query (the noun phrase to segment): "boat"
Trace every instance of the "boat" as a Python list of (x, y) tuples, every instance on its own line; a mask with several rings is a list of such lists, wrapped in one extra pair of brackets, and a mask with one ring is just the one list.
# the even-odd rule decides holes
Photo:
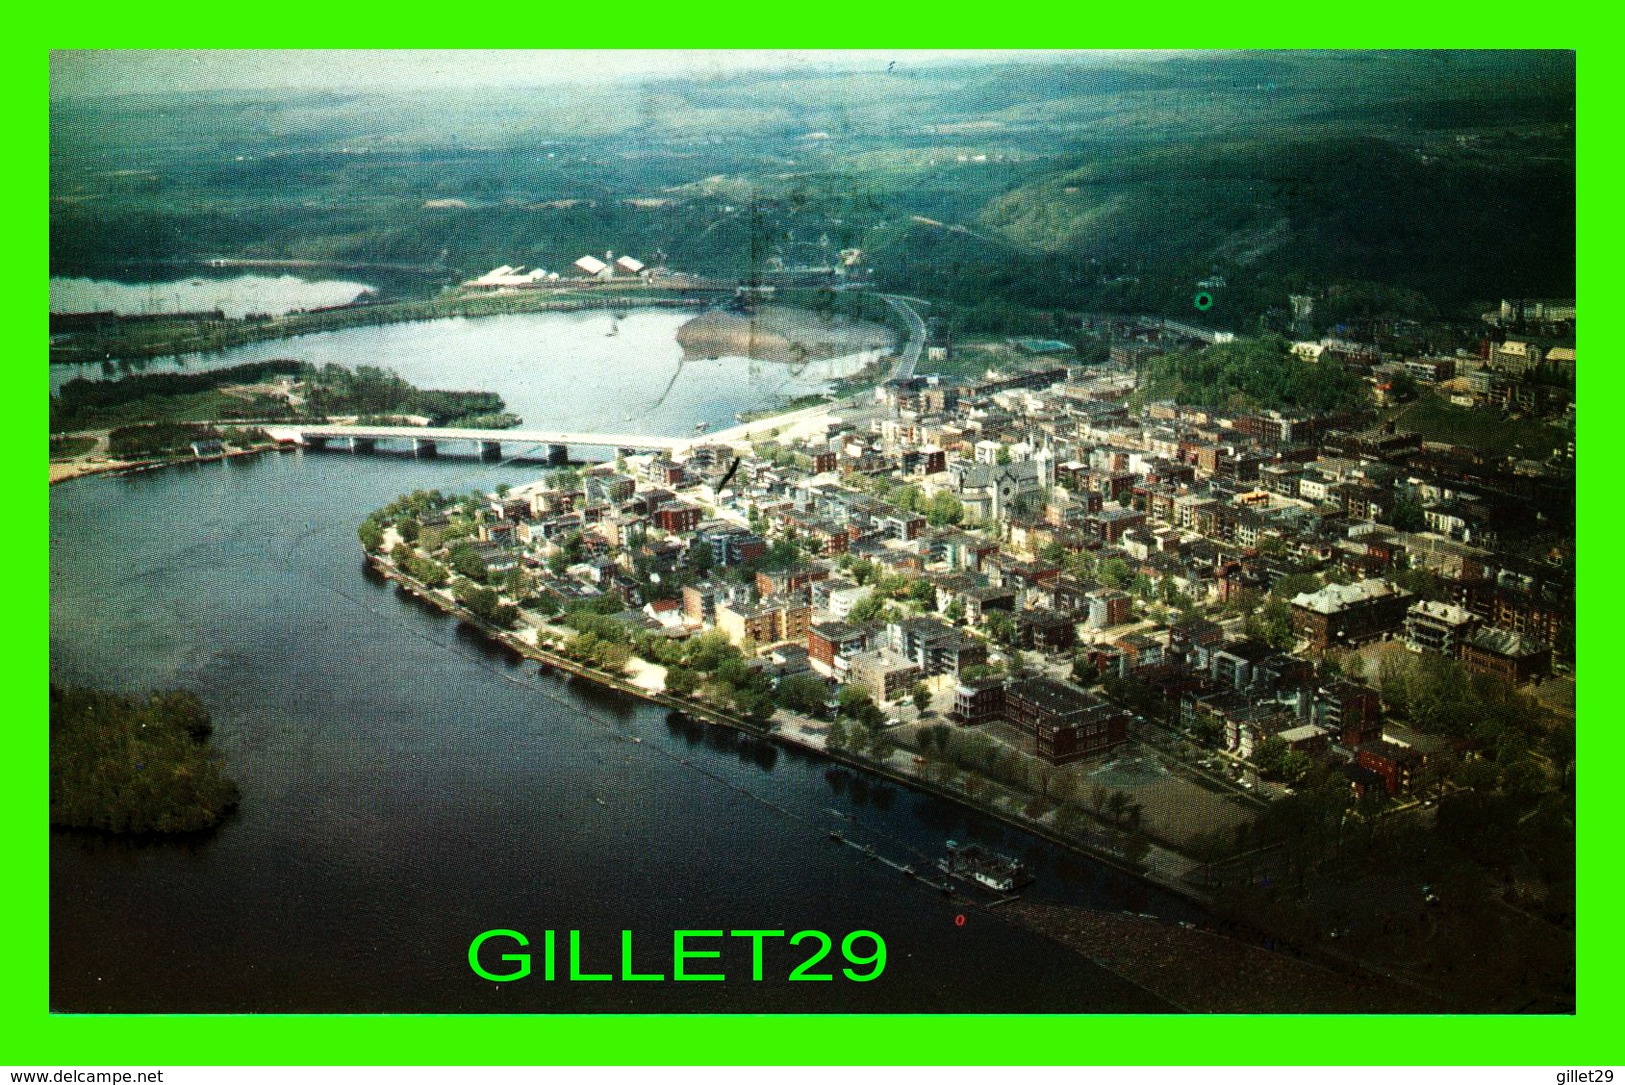
[(950, 876), (1000, 892), (1010, 892), (1033, 881), (1033, 877), (1021, 862), (976, 844), (961, 844), (950, 839), (947, 843), (948, 855), (938, 861), (938, 868)]
[(911, 865), (905, 865), (901, 871), (905, 877), (913, 878), (917, 877), (917, 870)]
[(694, 429), (696, 433), (703, 433), (707, 431), (710, 423), (702, 421), (703, 422), (696, 423)]
[(839, 842), (844, 842), (844, 836), (840, 833), (832, 830), (827, 833), (829, 837), (832, 841)]

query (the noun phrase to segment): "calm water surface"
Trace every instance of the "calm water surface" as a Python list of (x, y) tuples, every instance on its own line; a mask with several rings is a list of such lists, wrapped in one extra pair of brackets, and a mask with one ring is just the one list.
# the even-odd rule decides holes
[[(525, 482), (521, 467), (298, 452), (54, 487), (51, 494), (51, 662), (53, 678), (127, 690), (180, 685), (197, 690), (216, 718), (216, 743), (244, 790), (243, 808), (215, 834), (194, 842), (130, 843), (77, 832), (51, 835), (52, 1006), (65, 1011), (530, 1011), (635, 1010), (1140, 1011), (1165, 1009), (1156, 999), (1040, 938), (975, 911), (961, 928), (947, 899), (827, 838), (834, 827), (896, 861), (923, 867), (942, 853), (945, 838), (976, 839), (1027, 859), (1041, 877), (1030, 893), (1100, 907), (1196, 918), (1182, 902), (941, 801), (719, 728), (682, 724), (650, 706), (559, 677), (546, 677), (363, 570), (354, 530), (362, 515), (404, 491)], [(587, 427), (653, 401), (661, 350), (681, 316), (633, 313), (611, 337), (601, 315), (571, 314), (408, 325), (299, 340), (301, 346), (347, 336), (351, 362), (392, 363), (416, 381), (440, 336), (465, 345), (490, 330), (489, 351), (451, 352), (442, 386), (491, 387), (552, 411), (547, 421)], [(869, 984), (785, 982), (802, 951), (769, 945), (765, 981), (750, 983), (748, 954), (729, 949), (726, 983), (488, 983), (468, 970), (465, 951), (475, 933), (496, 928), (583, 930), (587, 971), (615, 970), (620, 930), (633, 930), (640, 970), (668, 972), (671, 930), (764, 928), (879, 931), (891, 950), (883, 977)], [(682, 373), (678, 405), (645, 408), (641, 423), (654, 433), (761, 404), (784, 367), (759, 366), (755, 386), (738, 387), (722, 369)], [(559, 358), (608, 342), (601, 365), (568, 367)], [(563, 328), (574, 334), (544, 348), (541, 331)], [(496, 335), (535, 321), (535, 338)]]
[[(873, 351), (793, 366), (732, 357), (684, 362), (675, 331), (695, 313), (669, 310), (640, 310), (616, 316), (604, 311), (507, 315), (368, 326), (245, 345), (215, 354), (155, 360), (131, 371), (156, 372), (203, 369), (278, 358), (293, 358), (317, 364), (374, 365), (392, 369), (418, 387), (498, 392), (511, 410), (533, 427), (676, 435), (692, 432), (695, 423), (732, 424), (736, 412), (770, 406), (779, 398), (823, 390), (832, 379), (854, 373), (875, 356)], [(125, 372), (113, 365), (51, 366), (52, 392), (75, 375), (97, 380)]]
[(184, 278), (138, 283), (87, 277), (52, 276), (49, 283), (51, 312), (68, 313), (111, 311), (123, 315), (133, 315), (220, 310), (229, 318), (239, 318), (252, 313), (280, 315), (296, 310), (348, 304), (372, 288), (362, 283), (337, 280), (309, 280), (291, 275), (244, 274), (223, 278), (202, 273)]

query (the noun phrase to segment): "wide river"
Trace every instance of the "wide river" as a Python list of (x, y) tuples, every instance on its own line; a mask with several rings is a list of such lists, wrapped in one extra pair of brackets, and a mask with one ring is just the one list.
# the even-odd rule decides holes
[[(831, 828), (921, 869), (943, 852), (944, 839), (981, 840), (1026, 859), (1040, 876), (1031, 894), (1093, 907), (1197, 918), (1183, 902), (953, 805), (728, 731), (669, 719), (662, 710), (524, 665), (363, 570), (354, 528), (366, 511), (416, 487), (460, 489), (526, 480), (525, 469), (475, 462), (295, 453), (132, 476), (83, 478), (51, 490), (51, 666), (54, 679), (129, 690), (182, 685), (200, 693), (216, 719), (216, 743), (245, 793), (241, 810), (207, 839), (138, 843), (54, 831), (51, 850), (51, 1005), (65, 1011), (1155, 1011), (1166, 1007), (1130, 984), (991, 914), (963, 908), (827, 836)], [(478, 979), (465, 962), (470, 938), (488, 928), (582, 930), (585, 970), (616, 971), (620, 931), (632, 930), (639, 970), (670, 973), (670, 932), (679, 929), (765, 929), (879, 932), (890, 949), (884, 974), (873, 983), (785, 981), (803, 952), (769, 942), (764, 981), (750, 981), (748, 945), (726, 951), (723, 983), (544, 982), (539, 975), (504, 985)], [(602, 402), (603, 376), (585, 373), (577, 396), (555, 389), (551, 422), (586, 427), (623, 409)], [(686, 401), (761, 406), (736, 388), (693, 389)], [(452, 387), (490, 387), (515, 400), (523, 385), (448, 381)], [(513, 317), (455, 323), (484, 335)], [(662, 410), (645, 415), (653, 427), (681, 421)], [(440, 327), (407, 325), (436, 341)]]
[[(683, 436), (697, 423), (733, 424), (735, 412), (772, 406), (777, 399), (823, 390), (831, 379), (852, 374), (875, 356), (874, 351), (793, 366), (732, 357), (684, 361), (675, 331), (698, 311), (645, 310), (621, 315), (598, 311), (458, 318), (351, 328), (288, 339), (252, 343), (210, 355), (190, 355), (135, 364), (134, 371), (153, 373), (205, 369), (279, 358), (294, 358), (315, 364), (370, 365), (393, 369), (412, 384), (425, 388), (498, 391), (528, 427)], [(91, 365), (51, 366), (51, 392), (73, 377), (100, 379), (121, 372), (116, 366)]]

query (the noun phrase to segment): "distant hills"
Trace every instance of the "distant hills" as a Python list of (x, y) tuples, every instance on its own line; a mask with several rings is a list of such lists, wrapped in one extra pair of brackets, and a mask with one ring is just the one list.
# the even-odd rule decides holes
[(985, 327), (1045, 309), (1139, 308), (1188, 314), (1194, 281), (1222, 277), (1208, 321), (1245, 329), (1278, 314), (1288, 291), (1380, 299), (1379, 308), (1452, 312), (1503, 294), (1572, 296), (1574, 289), (1574, 61), (1571, 53), (1221, 53), (856, 72), (807, 70), (525, 92), (225, 93), (54, 99), (52, 103), (52, 267), (79, 269), (124, 261), (246, 256), (425, 264), (441, 260), (462, 272), (508, 263), (561, 267), (585, 250), (664, 254), (673, 265), (734, 275), (764, 263), (819, 264), (838, 248), (861, 248), (883, 283), (955, 300)]

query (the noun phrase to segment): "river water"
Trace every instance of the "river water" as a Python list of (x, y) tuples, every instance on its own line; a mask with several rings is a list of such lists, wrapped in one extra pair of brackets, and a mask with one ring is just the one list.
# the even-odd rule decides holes
[(282, 315), (291, 311), (349, 304), (373, 288), (363, 283), (339, 280), (309, 280), (293, 275), (238, 274), (221, 277), (218, 272), (199, 270), (198, 274), (184, 278), (139, 283), (80, 276), (51, 276), (49, 284), (51, 312), (58, 313), (112, 311), (126, 316), (221, 310), (227, 318), (239, 319), (251, 313)]
[[(50, 662), (54, 679), (128, 690), (180, 685), (197, 690), (216, 718), (216, 744), (244, 790), (243, 808), (210, 837), (184, 842), (132, 842), (59, 831), (51, 839), (51, 1005), (63, 1011), (1155, 1011), (1166, 1007), (1128, 983), (991, 914), (957, 908), (941, 896), (827, 837), (831, 828), (923, 870), (949, 839), (980, 840), (1028, 860), (1041, 877), (1031, 894), (1098, 907), (1197, 918), (1183, 902), (950, 804), (722, 729), (673, 721), (662, 710), (524, 665), (363, 569), (354, 530), (362, 515), (406, 490), (517, 484), (530, 476), (518, 466), (293, 452), (125, 477), (93, 476), (52, 489)], [(803, 953), (769, 943), (764, 981), (750, 982), (748, 945), (726, 951), (723, 983), (542, 982), (489, 983), (467, 967), (469, 939), (487, 928), (582, 930), (585, 970), (616, 971), (620, 930), (632, 930), (639, 971), (668, 973), (673, 929), (819, 929), (838, 939), (859, 927), (881, 933), (890, 949), (886, 970), (874, 983), (785, 981)], [(579, 396), (548, 420), (586, 425), (604, 408)], [(708, 394), (734, 403), (741, 393), (722, 388)]]
[[(820, 391), (833, 379), (855, 373), (876, 356), (871, 351), (792, 366), (733, 357), (684, 361), (675, 334), (693, 312), (645, 309), (621, 314), (593, 311), (458, 318), (351, 328), (288, 339), (250, 343), (215, 354), (155, 360), (132, 368), (151, 373), (214, 368), (289, 357), (317, 364), (373, 365), (391, 369), (419, 388), (499, 391), (510, 410), (532, 427), (674, 435), (689, 433), (697, 422), (732, 425), (735, 412), (772, 406), (778, 399)], [(52, 392), (73, 377), (100, 379), (121, 372), (117, 367), (97, 365), (51, 366)]]

